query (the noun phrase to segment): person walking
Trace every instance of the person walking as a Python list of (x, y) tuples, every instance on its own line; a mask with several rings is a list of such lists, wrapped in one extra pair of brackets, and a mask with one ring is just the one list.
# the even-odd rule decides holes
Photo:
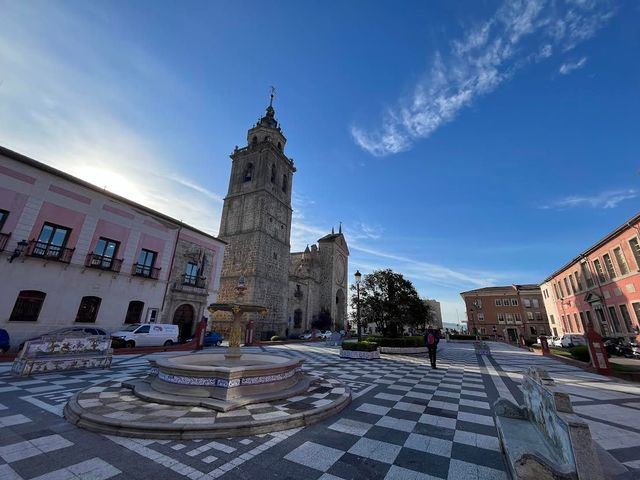
[(438, 330), (433, 329), (430, 325), (425, 336), (425, 343), (427, 347), (430, 361), (432, 369), (437, 369), (436, 363), (437, 357), (437, 346), (439, 342), (440, 338)]

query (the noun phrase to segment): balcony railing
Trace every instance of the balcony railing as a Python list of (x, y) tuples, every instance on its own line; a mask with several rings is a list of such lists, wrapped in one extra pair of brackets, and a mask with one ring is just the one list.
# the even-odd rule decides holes
[(75, 249), (72, 249), (39, 241), (31, 240), (27, 250), (27, 256), (41, 258), (48, 260), (58, 261), (64, 263), (70, 263), (73, 253)]
[(11, 235), (10, 233), (0, 233), (0, 251), (4, 251), (5, 248)]
[(206, 288), (206, 278), (197, 275), (193, 275), (183, 274), (181, 277), (181, 281), (182, 285), (189, 286), (196, 288)]
[(159, 278), (160, 268), (151, 267), (137, 263), (133, 265), (132, 272), (132, 276), (138, 276), (157, 280)]
[(123, 260), (96, 254), (92, 253), (88, 253), (86, 257), (85, 262), (85, 266), (90, 268), (94, 268), (103, 270), (116, 272), (120, 272)]

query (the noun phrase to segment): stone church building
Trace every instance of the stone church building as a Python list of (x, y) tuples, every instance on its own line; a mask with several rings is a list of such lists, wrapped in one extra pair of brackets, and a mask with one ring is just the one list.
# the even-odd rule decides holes
[[(246, 288), (242, 302), (267, 307), (267, 317), (253, 316), (257, 338), (266, 339), (273, 335), (294, 335), (311, 328), (311, 323), (325, 308), (331, 315), (332, 329), (343, 330), (346, 317), (348, 262), (348, 248), (341, 230), (319, 239), (318, 245), (298, 253), (290, 253), (290, 243), (292, 212), (291, 204), (293, 176), (296, 171), (293, 160), (284, 155), (286, 140), (276, 119), (271, 100), (264, 116), (247, 132), (247, 145), (241, 148), (236, 147), (231, 156), (232, 166), (228, 192), (224, 200), (219, 238), (229, 244), (225, 249), (217, 302), (221, 303), (237, 301), (236, 287), (240, 277), (244, 277)], [(214, 318), (215, 328), (223, 332), (227, 331), (229, 318), (217, 313)]]

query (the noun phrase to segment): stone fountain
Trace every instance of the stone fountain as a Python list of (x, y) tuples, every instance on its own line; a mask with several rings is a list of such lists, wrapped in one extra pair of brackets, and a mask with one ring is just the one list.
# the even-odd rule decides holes
[(225, 311), (233, 314), (229, 338), (229, 348), (219, 353), (183, 353), (149, 360), (151, 369), (146, 377), (124, 381), (112, 380), (79, 392), (70, 399), (64, 410), (65, 417), (77, 426), (101, 433), (146, 438), (180, 439), (225, 437), (266, 433), (312, 424), (338, 412), (348, 405), (351, 399), (350, 389), (338, 380), (320, 375), (306, 375), (302, 369), (303, 359), (269, 353), (245, 353), (239, 348), (246, 313), (267, 314), (263, 306), (243, 304), (244, 282), (241, 277), (237, 289), (237, 303), (212, 304), (208, 307), (210, 312)]

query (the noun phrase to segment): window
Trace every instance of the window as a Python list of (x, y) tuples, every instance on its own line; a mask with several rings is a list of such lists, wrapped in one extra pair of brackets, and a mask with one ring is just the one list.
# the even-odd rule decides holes
[(570, 330), (570, 329), (567, 323), (566, 319), (564, 315), (562, 315), (561, 318), (563, 326), (563, 328), (565, 332), (569, 332)]
[(67, 228), (47, 223), (45, 223), (31, 253), (33, 256), (59, 258), (61, 257), (71, 230)]
[(477, 317), (479, 322), (483, 322), (484, 320), (484, 314), (482, 313), (478, 313)]
[(535, 326), (530, 326), (530, 331), (531, 335), (537, 335), (537, 330)]
[(502, 306), (502, 299), (495, 299), (495, 305), (498, 306)]
[(76, 317), (75, 321), (83, 323), (95, 323), (101, 302), (101, 298), (93, 296), (86, 296), (82, 298)]
[(577, 287), (576, 282), (573, 275), (571, 274), (569, 274), (569, 278), (572, 289), (574, 293), (578, 291)]
[(145, 333), (149, 333), (150, 331), (150, 325), (143, 325), (136, 330), (135, 333), (140, 334)]
[(578, 291), (582, 291), (583, 289), (583, 285), (581, 280), (580, 275), (578, 271), (575, 271), (574, 274), (575, 280), (576, 278), (576, 282), (578, 289)]
[(282, 190), (283, 192), (287, 192), (288, 188), (288, 178), (286, 174), (284, 176), (283, 174), (282, 186)]
[(570, 285), (568, 280), (566, 276), (564, 279), (563, 279), (567, 294), (567, 295), (571, 295), (572, 293)]
[(0, 210), (0, 232), (2, 231), (2, 227), (3, 228), (7, 218), (8, 218), (9, 212), (5, 210), (1, 209)]
[(582, 329), (585, 333), (587, 330), (587, 326), (585, 320), (584, 313), (579, 311), (580, 323), (582, 325)]
[(533, 312), (529, 311), (526, 312), (527, 320), (529, 321), (533, 321), (533, 317), (534, 318)]
[(515, 317), (515, 321), (516, 323), (520, 323), (522, 322), (521, 315), (519, 313), (515, 313), (514, 316)]
[(524, 305), (525, 308), (529, 308), (531, 307), (531, 303), (530, 299), (523, 299)]
[(144, 302), (140, 301), (131, 301), (129, 303), (124, 323), (127, 324), (131, 324), (140, 323), (140, 321), (144, 307)]
[(135, 266), (135, 275), (143, 276), (147, 277), (151, 277), (157, 254), (156, 252), (144, 249), (142, 249), (139, 258), (138, 262)]
[(472, 305), (474, 305), (472, 306), (478, 309), (481, 309), (482, 307), (482, 300), (479, 298), (475, 298)]
[(604, 254), (603, 257), (606, 269), (610, 279), (612, 280), (616, 278), (616, 273), (611, 259), (609, 254)]
[(590, 288), (594, 286), (594, 282), (588, 265), (587, 262), (583, 262), (581, 265), (582, 274), (586, 280), (587, 286), (587, 288)]
[(537, 299), (532, 299), (532, 302), (533, 308), (539, 308), (539, 300)]
[(613, 251), (619, 270), (621, 275), (625, 275), (629, 273), (629, 269), (627, 264), (626, 259), (622, 250), (620, 247), (616, 247)]
[(537, 311), (536, 311), (534, 315), (535, 315), (535, 320), (538, 321), (542, 321), (543, 319), (541, 312)]
[(592, 318), (591, 311), (585, 311), (585, 313), (587, 321), (587, 327), (593, 327), (593, 322)]
[(244, 182), (249, 182), (252, 180), (253, 174), (253, 170), (254, 168), (252, 163), (249, 163), (246, 168), (245, 171), (243, 179)]
[(553, 331), (553, 335), (554, 337), (558, 337), (558, 333), (556, 328), (554, 326)]
[(616, 310), (614, 306), (609, 306), (608, 308), (611, 320), (612, 320), (613, 326), (615, 332), (620, 332), (620, 325)]
[(271, 169), (271, 175), (270, 179), (271, 183), (276, 183), (276, 169), (275, 164), (272, 164)]
[(187, 262), (186, 266), (184, 278), (184, 284), (195, 285), (198, 277), (198, 265), (193, 262)]
[(499, 324), (504, 324), (505, 322), (505, 314), (503, 313), (498, 313), (497, 315), (497, 319)]
[(636, 263), (636, 266), (640, 272), (640, 244), (638, 240), (638, 238), (632, 238), (629, 242), (630, 247)]
[(627, 305), (623, 304), (621, 305), (619, 305), (619, 306), (621, 313), (627, 332), (632, 332), (633, 330), (631, 318), (628, 310)]
[(556, 299), (559, 298), (560, 298), (560, 296), (557, 283), (554, 283), (553, 285), (555, 293)]
[(90, 266), (106, 269), (111, 269), (116, 254), (120, 243), (106, 238), (100, 237), (97, 243), (93, 254), (90, 259)]
[(640, 303), (636, 302), (631, 304), (633, 305), (632, 306), (636, 317), (636, 331), (640, 330)]
[(574, 320), (576, 328), (576, 332), (580, 332), (581, 331), (580, 327), (580, 323), (578, 319), (578, 315), (575, 313), (572, 315), (574, 316)]
[(557, 285), (558, 285), (560, 292), (561, 293), (560, 298), (564, 298), (565, 295), (564, 292), (562, 285), (562, 282), (558, 281)]
[(602, 283), (606, 281), (606, 277), (600, 261), (599, 259), (595, 259), (593, 262), (599, 281)]
[(15, 303), (9, 321), (37, 321), (41, 308), (46, 296), (44, 292), (28, 290), (20, 292)]

